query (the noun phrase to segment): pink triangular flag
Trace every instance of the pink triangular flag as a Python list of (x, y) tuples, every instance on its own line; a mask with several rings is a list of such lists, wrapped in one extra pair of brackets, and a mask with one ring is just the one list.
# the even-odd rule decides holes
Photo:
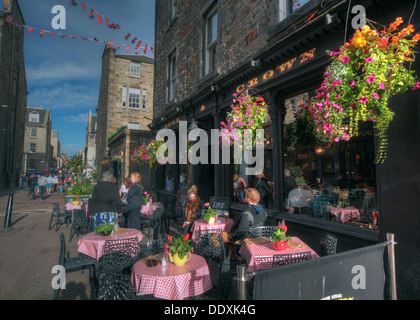
[(40, 36), (43, 37), (44, 37), (46, 31), (44, 30), (40, 30)]
[(132, 46), (127, 46), (127, 53), (128, 53), (131, 47)]
[(91, 8), (89, 8), (89, 14), (88, 14), (90, 18), (94, 18), (94, 10)]
[(132, 34), (128, 34), (125, 36), (125, 40), (129, 40), (128, 39), (131, 35)]
[(86, 11), (86, 4), (82, 2), (81, 3), (81, 4), (85, 11)]
[(48, 33), (48, 35), (55, 35), (57, 33), (55, 32), (52, 32)]
[(98, 24), (102, 24), (102, 16), (99, 14), (97, 14), (97, 22)]
[(32, 33), (34, 29), (33, 27), (29, 27), (28, 25), (27, 30), (31, 33)]
[(147, 54), (147, 45), (146, 43), (144, 50), (144, 54)]
[(137, 43), (136, 48), (137, 50), (140, 46), (142, 42), (141, 40)]

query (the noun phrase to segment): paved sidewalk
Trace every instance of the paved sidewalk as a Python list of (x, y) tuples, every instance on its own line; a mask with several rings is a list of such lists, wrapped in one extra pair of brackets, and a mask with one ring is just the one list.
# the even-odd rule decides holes
[[(72, 242), (68, 244), (69, 229), (64, 224), (56, 234), (55, 229), (48, 231), (48, 226), (52, 209), (52, 203), (57, 202), (64, 208), (64, 196), (57, 191), (53, 193), (44, 200), (37, 199), (28, 201), (27, 191), (14, 190), (13, 209), (12, 224), (8, 230), (3, 228), (9, 192), (1, 192), (0, 198), (0, 300), (51, 300), (53, 296), (51, 282), (55, 274), (51, 273), (52, 267), (58, 264), (60, 247), (59, 242), (59, 235), (62, 231), (66, 238), (66, 244), (70, 257), (77, 255), (77, 237), (73, 238)], [(60, 299), (73, 300), (84, 300), (90, 298), (90, 288), (88, 278), (89, 273), (87, 269), (82, 273), (78, 271), (67, 274), (67, 288), (60, 294)]]

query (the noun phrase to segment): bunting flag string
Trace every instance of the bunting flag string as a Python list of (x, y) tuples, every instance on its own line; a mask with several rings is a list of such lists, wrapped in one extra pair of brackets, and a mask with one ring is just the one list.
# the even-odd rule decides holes
[[(65, 34), (58, 32), (47, 30), (41, 29), (34, 27), (20, 24), (14, 21), (11, 15), (6, 15), (8, 16), (3, 17), (5, 22), (9, 24), (13, 24), (19, 27), (26, 28), (27, 31), (32, 34), (35, 30), (39, 32), (41, 38), (43, 38), (47, 35), (50, 36), (57, 35), (62, 37), (60, 38), (66, 38), (86, 40), (92, 41), (99, 42), (106, 44), (111, 48), (115, 46), (115, 42), (112, 42), (109, 40), (106, 41), (98, 40), (97, 36), (92, 39), (84, 36), (77, 36)], [(128, 54), (132, 46), (130, 45), (122, 44), (118, 44), (118, 50), (125, 45)], [(135, 53), (138, 54), (140, 46), (142, 42), (141, 39), (137, 44)], [(143, 50), (146, 55), (147, 52), (147, 43)]]
[[(103, 20), (104, 18), (105, 22), (109, 28), (114, 29), (120, 29), (126, 32), (125, 40), (128, 41), (129, 38), (132, 37), (132, 34), (126, 30), (120, 25), (114, 23), (110, 23), (108, 18), (107, 18), (101, 13), (100, 13), (96, 10), (90, 7), (83, 2), (81, 2), (81, 4), (85, 12), (89, 7), (89, 11), (88, 16), (93, 19), (96, 12), (97, 18), (97, 23), (99, 24), (103, 24)], [(77, 2), (75, 0), (71, 0), (71, 5), (76, 6), (77, 6)], [(138, 38), (134, 36), (133, 37), (131, 43), (135, 44), (134, 43), (136, 42)], [(151, 52), (154, 52), (154, 48), (150, 46), (149, 49), (150, 47)], [(146, 53), (147, 51), (147, 43), (144, 50)]]

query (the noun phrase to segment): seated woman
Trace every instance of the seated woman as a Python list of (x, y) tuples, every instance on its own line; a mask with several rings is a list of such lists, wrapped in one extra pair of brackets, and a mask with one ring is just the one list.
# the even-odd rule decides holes
[(197, 192), (197, 188), (194, 184), (188, 192), (188, 201), (186, 204), (185, 214), (183, 226), (184, 229), (183, 234), (189, 233), (193, 222), (198, 219), (201, 218), (201, 209), (203, 208), (204, 202), (198, 197)]
[(118, 216), (122, 211), (121, 199), (119, 195), (118, 188), (115, 184), (111, 182), (113, 177), (113, 173), (106, 171), (101, 175), (101, 180), (95, 187), (92, 193), (92, 197), (90, 199), (88, 208), (89, 214), (93, 219), (94, 223), (94, 227), (101, 224), (106, 223), (114, 223), (118, 220)]

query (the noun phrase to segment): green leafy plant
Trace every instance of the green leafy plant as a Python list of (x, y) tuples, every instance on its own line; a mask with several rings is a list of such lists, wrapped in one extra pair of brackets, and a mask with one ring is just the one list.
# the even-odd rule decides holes
[(185, 236), (180, 236), (177, 238), (173, 239), (171, 235), (167, 235), (167, 242), (169, 245), (169, 253), (173, 256), (176, 252), (181, 260), (182, 259), (186, 256), (188, 252), (192, 252), (192, 248), (190, 244), (191, 243), (191, 239), (189, 239), (190, 235), (188, 232)]
[(206, 203), (203, 210), (204, 214), (203, 219), (207, 221), (207, 222), (212, 218), (214, 218), (215, 219), (218, 213), (215, 209), (211, 208), (209, 203)]
[(95, 234), (100, 234), (107, 235), (113, 231), (114, 229), (114, 225), (110, 224), (100, 224), (102, 225), (98, 225), (95, 229)]
[(342, 140), (347, 141), (358, 134), (358, 128), (361, 122), (372, 121), (379, 141), (377, 152), (376, 162), (381, 164), (385, 160), (387, 151), (387, 129), (394, 116), (394, 112), (388, 106), (389, 99), (394, 95), (405, 92), (409, 88), (420, 89), (420, 82), (416, 82), (414, 71), (408, 69), (415, 57), (413, 49), (420, 39), (420, 33), (410, 37), (414, 30), (413, 26), (409, 25), (401, 31), (396, 30), (403, 22), (402, 18), (398, 18), (380, 33), (366, 25), (362, 30), (357, 30), (352, 39), (337, 51), (327, 51), (332, 60), (324, 74), (324, 79), (311, 105), (308, 109), (314, 119), (317, 126), (316, 131), (322, 135), (331, 143)]
[(117, 135), (122, 131), (128, 127), (126, 126), (121, 126), (117, 128), (116, 131), (111, 134), (107, 139), (108, 143), (110, 141)]
[(85, 180), (84, 178), (81, 182), (75, 181), (71, 189), (65, 194), (67, 195), (88, 195), (92, 194), (95, 184), (89, 179), (87, 177)]
[(145, 204), (148, 203), (151, 198), (151, 195), (146, 191), (144, 191), (143, 199), (143, 203)]
[(291, 241), (291, 237), (290, 236), (286, 236), (287, 228), (287, 227), (283, 221), (281, 225), (280, 223), (277, 228), (272, 234), (272, 238), (273, 242), (277, 244), (278, 241), (286, 241), (286, 240), (290, 242)]
[(110, 159), (114, 162), (122, 162), (123, 160), (123, 156), (121, 155), (116, 155), (114, 156)]

